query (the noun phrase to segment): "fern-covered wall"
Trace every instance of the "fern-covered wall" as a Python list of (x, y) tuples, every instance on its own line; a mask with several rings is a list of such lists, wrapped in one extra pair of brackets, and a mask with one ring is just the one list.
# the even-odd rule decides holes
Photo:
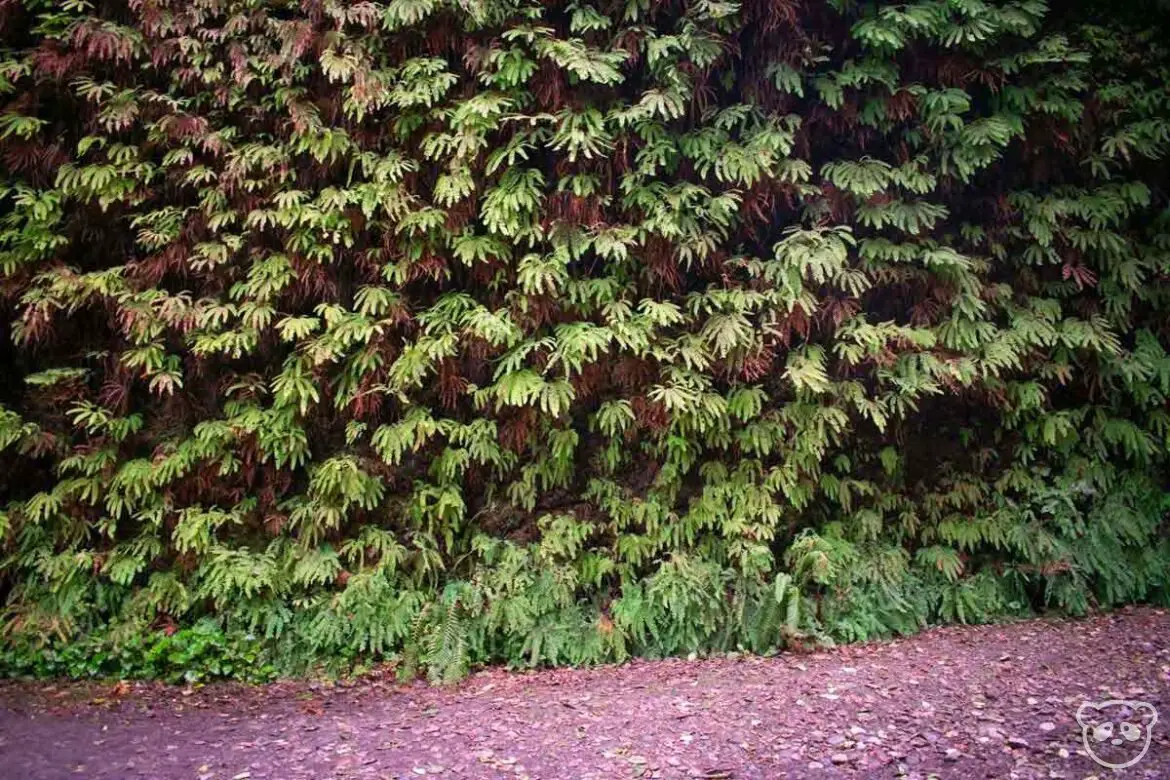
[(899, 5), (838, 0), (459, 0), (67, 0), (0, 0), (0, 584), (5, 604), (3, 662), (10, 672), (163, 674), (192, 662), (178, 636), (239, 652), (211, 674), (246, 674), (260, 653), (275, 665), (388, 657), (448, 678), (481, 661), (580, 663), (719, 649), (771, 650), (805, 638), (864, 639), (927, 625), (1170, 598), (1167, 447), (1170, 442), (1170, 56), (1152, 4), (1045, 3), (1040, 0), (919, 0)]

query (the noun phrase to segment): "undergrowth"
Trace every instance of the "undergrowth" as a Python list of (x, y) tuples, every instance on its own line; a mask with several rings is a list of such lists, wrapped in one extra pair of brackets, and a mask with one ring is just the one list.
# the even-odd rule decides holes
[(1170, 600), (1170, 470), (1170, 56), (1152, 4), (1019, 0), (809, 1), (241, 0), (12, 0), (0, 3), (0, 588), (4, 674), (258, 680), (393, 661), (403, 673), (454, 681), (479, 664), (588, 664), (644, 657), (779, 649), (913, 632), (924, 626)]

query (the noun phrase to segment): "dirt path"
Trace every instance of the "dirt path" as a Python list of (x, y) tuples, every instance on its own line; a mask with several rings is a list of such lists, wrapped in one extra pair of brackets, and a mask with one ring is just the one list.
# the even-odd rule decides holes
[[(0, 777), (27, 780), (86, 777), (175, 779), (490, 778), (572, 779), (663, 778), (747, 779), (861, 777), (1017, 778), (1170, 777), (1170, 612), (1142, 609), (1081, 621), (1037, 621), (1007, 626), (939, 629), (908, 640), (771, 659), (640, 662), (616, 668), (511, 674), (495, 670), (476, 675), (453, 691), (369, 680), (351, 688), (284, 683), (259, 689), (215, 685), (186, 695), (178, 688), (135, 686), (127, 692), (105, 687), (0, 685)], [(1081, 703), (1109, 699), (1144, 699), (1163, 713), (1144, 759), (1119, 773), (1093, 763), (1083, 744), (1075, 712)], [(1115, 749), (1135, 752), (1141, 739)]]

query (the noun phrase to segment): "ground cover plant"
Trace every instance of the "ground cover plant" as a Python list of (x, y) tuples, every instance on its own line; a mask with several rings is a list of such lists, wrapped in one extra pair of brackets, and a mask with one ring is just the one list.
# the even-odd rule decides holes
[(0, 663), (8, 673), (247, 678), (390, 658), (433, 679), (457, 679), (475, 663), (572, 664), (879, 637), (925, 626), (1170, 599), (1167, 446), (1170, 442), (1170, 78), (1163, 5), (925, 0), (896, 5), (835, 0), (572, 1), (0, 0), (0, 591), (5, 605)]

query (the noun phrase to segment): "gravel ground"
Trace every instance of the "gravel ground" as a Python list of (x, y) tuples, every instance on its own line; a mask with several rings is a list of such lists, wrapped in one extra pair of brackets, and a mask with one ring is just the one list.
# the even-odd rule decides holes
[[(1170, 778), (1170, 612), (1145, 607), (1079, 621), (1039, 620), (1008, 625), (935, 629), (909, 639), (780, 657), (636, 662), (617, 667), (523, 673), (484, 671), (448, 690), (375, 677), (346, 685), (287, 682), (265, 686), (215, 685), (193, 690), (150, 684), (0, 684), (0, 777), (27, 780), (70, 778), (225, 780), (364, 778), (519, 778), (541, 779), (694, 778), (730, 780), (796, 778)], [(1151, 737), (1145, 756), (1119, 772), (1097, 764), (1087, 752), (1077, 714), (1081, 704), (1115, 699), (1147, 701), (1164, 717), (1151, 725), (1148, 710), (1139, 711), (1137, 740), (1089, 740), (1098, 755), (1118, 765), (1136, 756)], [(1081, 713), (1092, 725), (1113, 717), (1117, 736), (1123, 733), (1115, 707)]]

